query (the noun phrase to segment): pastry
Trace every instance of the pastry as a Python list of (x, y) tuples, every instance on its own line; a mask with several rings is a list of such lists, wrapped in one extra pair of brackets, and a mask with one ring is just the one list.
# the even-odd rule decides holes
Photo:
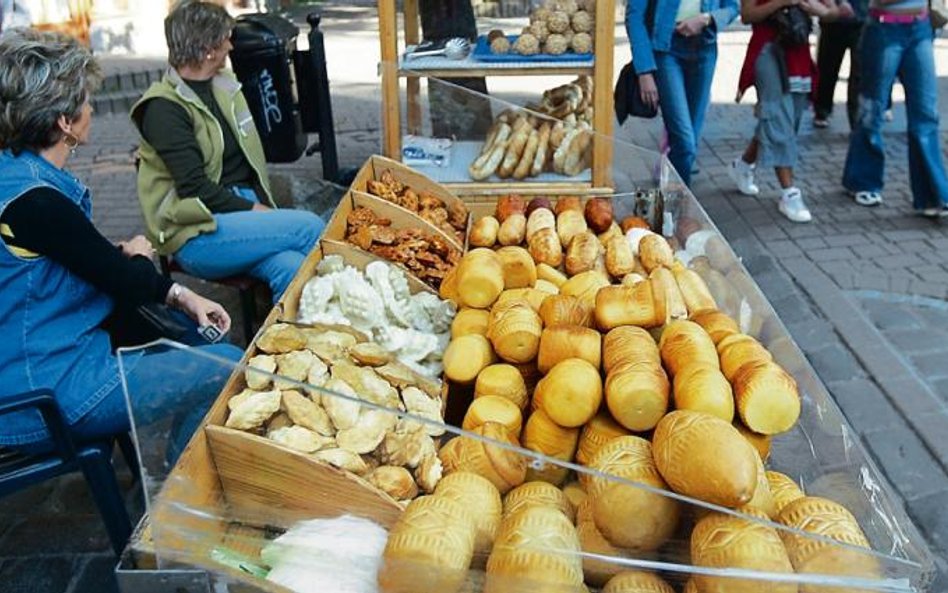
[[(579, 428), (564, 428), (556, 423), (541, 409), (537, 409), (532, 412), (523, 428), (521, 439), (524, 448), (564, 461), (572, 461), (577, 445), (580, 432)], [(544, 464), (531, 464), (527, 471), (527, 480), (541, 480), (557, 485), (561, 484), (567, 477), (569, 469), (565, 467), (551, 463)]]
[(557, 325), (543, 329), (540, 340), (537, 362), (540, 372), (547, 373), (558, 363), (569, 358), (578, 358), (589, 362), (594, 368), (598, 369), (601, 362), (601, 336), (598, 331), (579, 325)]
[(536, 209), (528, 215), (526, 234), (526, 239), (529, 243), (533, 237), (541, 230), (547, 228), (555, 230), (555, 216), (549, 208), (542, 207)]
[(537, 273), (534, 261), (527, 250), (518, 246), (508, 246), (495, 251), (501, 262), (503, 270), (505, 289), (523, 288), (535, 286), (537, 279)]
[(582, 464), (588, 464), (598, 450), (611, 439), (629, 434), (628, 430), (616, 422), (608, 411), (601, 410), (583, 427), (580, 437), (576, 454), (576, 461)]
[(539, 176), (544, 170), (549, 152), (550, 140), (552, 127), (549, 122), (545, 122), (539, 127), (538, 146), (531, 167), (530, 176)]
[(498, 395), (485, 395), (475, 398), (469, 407), (464, 417), (462, 425), (463, 430), (472, 431), (489, 421), (499, 423), (507, 428), (511, 440), (519, 440), (522, 424), (522, 416), (520, 407), (510, 400)]
[(503, 519), (507, 520), (517, 513), (534, 506), (544, 506), (558, 510), (573, 523), (575, 518), (575, 512), (571, 504), (561, 489), (547, 482), (541, 481), (527, 481), (506, 494), (503, 501)]
[(491, 312), (488, 327), (487, 337), (499, 357), (509, 362), (523, 363), (534, 359), (537, 355), (542, 327), (542, 321), (536, 312), (526, 300), (519, 299), (495, 305)]
[(474, 334), (467, 334), (452, 340), (445, 351), (443, 359), (445, 376), (452, 381), (462, 384), (469, 384), (474, 382), (480, 372), (494, 362), (494, 353), (489, 342), (485, 336)]
[(451, 337), (456, 338), (463, 335), (476, 334), (486, 336), (487, 328), (489, 317), (489, 311), (481, 309), (463, 308), (457, 314), (452, 322), (451, 329)]
[(587, 231), (587, 225), (585, 219), (581, 210), (574, 210), (570, 209), (564, 211), (557, 215), (557, 233), (563, 248), (568, 248), (574, 236)]
[(494, 216), (486, 216), (476, 221), (471, 229), (469, 239), (470, 245), (474, 247), (492, 247), (496, 242), (500, 224)]
[(593, 417), (598, 409), (602, 400), (602, 382), (597, 368), (585, 360), (576, 358), (568, 358), (556, 364), (538, 384), (534, 396), (535, 403), (557, 424), (564, 427), (580, 427)]
[(648, 328), (660, 325), (664, 322), (664, 316), (658, 319), (651, 283), (646, 281), (638, 283), (633, 286), (606, 286), (598, 291), (595, 298), (595, 317), (598, 327), (602, 330), (607, 331), (620, 326), (629, 325)]
[(602, 348), (603, 367), (606, 373), (611, 373), (620, 365), (628, 363), (648, 362), (655, 366), (660, 366), (661, 360), (658, 347), (651, 335), (645, 330), (639, 327), (629, 326), (621, 326), (610, 331), (604, 336)]
[(571, 241), (567, 250), (565, 260), (565, 265), (566, 271), (569, 276), (573, 276), (591, 270), (595, 268), (602, 249), (601, 245), (595, 235), (587, 231), (584, 231), (574, 236)]
[(514, 366), (507, 364), (494, 364), (485, 368), (478, 374), (475, 385), (474, 394), (475, 398), (491, 395), (503, 397), (511, 401), (521, 409), (525, 409), (529, 399), (526, 384), (520, 371)]
[(731, 386), (723, 374), (716, 368), (696, 364), (691, 366), (686, 366), (675, 375), (673, 384), (674, 402), (675, 408), (707, 413), (718, 417), (728, 422), (732, 421), (734, 417), (734, 399)]
[(554, 328), (560, 326), (571, 326), (592, 327), (592, 310), (576, 296), (558, 294), (546, 298), (541, 305), (539, 312), (545, 328)]
[(563, 252), (560, 241), (554, 229), (550, 228), (542, 228), (531, 237), (528, 245), (530, 253), (537, 265), (546, 264), (554, 268), (558, 267), (563, 262)]
[(674, 593), (675, 589), (659, 576), (653, 573), (642, 571), (636, 571), (625, 569), (607, 582), (601, 593)]
[(489, 554), (501, 520), (502, 512), (502, 503), (499, 491), (490, 481), (476, 474), (468, 472), (455, 472), (442, 478), (434, 490), (435, 496), (448, 499), (468, 509), (473, 517), (476, 531), (474, 551), (477, 556)]
[(734, 378), (733, 383), (736, 407), (742, 423), (754, 432), (769, 435), (778, 434), (790, 430), (796, 422), (800, 414), (801, 406), (800, 398), (795, 380), (780, 366), (771, 362), (758, 365), (745, 365)]
[(605, 394), (607, 407), (616, 421), (630, 431), (641, 432), (653, 429), (667, 412), (669, 399), (669, 382), (661, 367), (648, 364), (633, 366), (621, 366), (609, 373), (605, 385)]
[(659, 346), (663, 362), (670, 375), (674, 376), (682, 367), (693, 365), (703, 365), (715, 368), (719, 367), (717, 352), (711, 339), (702, 327), (690, 321), (684, 320), (676, 320), (667, 324), (662, 334)]
[(498, 230), (497, 240), (499, 244), (507, 246), (514, 246), (519, 245), (524, 242), (526, 231), (526, 218), (523, 214), (515, 213), (507, 217)]
[(490, 442), (511, 444), (507, 427), (493, 422), (487, 422), (472, 431), (489, 440), (485, 441), (462, 436), (449, 441), (454, 445), (442, 447), (439, 456), (444, 466), (445, 476), (457, 471), (469, 471), (487, 478), (503, 494), (522, 483), (526, 475), (526, 459), (520, 454)]
[(457, 286), (458, 296), (464, 305), (474, 308), (487, 308), (493, 303), (503, 290), (503, 265), (496, 253), (486, 248), (477, 248), (470, 251), (462, 258), (458, 267), (457, 278)]

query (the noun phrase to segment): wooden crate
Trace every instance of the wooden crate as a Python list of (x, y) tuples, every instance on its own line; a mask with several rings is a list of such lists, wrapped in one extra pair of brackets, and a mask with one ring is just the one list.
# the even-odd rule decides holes
[[(368, 192), (368, 180), (379, 180), (383, 172), (390, 171), (396, 179), (417, 193), (429, 193), (439, 198), (448, 208), (459, 205), (467, 206), (466, 201), (461, 199), (445, 186), (432, 180), (423, 174), (397, 161), (382, 156), (372, 155), (364, 164), (357, 174), (350, 186), (352, 192), (369, 196), (384, 201)], [(441, 233), (461, 250), (465, 250), (465, 244), (450, 236), (446, 233)], [(403, 212), (419, 218), (414, 212), (393, 204), (389, 203)], [(466, 239), (471, 221), (469, 216), (466, 227), (463, 234)], [(438, 228), (428, 223), (431, 228)]]
[[(387, 261), (381, 258), (345, 242), (323, 239), (320, 244), (304, 261), (296, 275), (276, 305), (278, 318), (282, 321), (296, 322), (299, 302), (306, 283), (315, 276), (317, 265), (322, 258), (328, 255), (341, 255), (346, 263), (360, 270), (364, 270), (369, 264), (375, 261)], [(436, 293), (429, 286), (406, 271), (410, 291), (414, 294), (422, 291)]]

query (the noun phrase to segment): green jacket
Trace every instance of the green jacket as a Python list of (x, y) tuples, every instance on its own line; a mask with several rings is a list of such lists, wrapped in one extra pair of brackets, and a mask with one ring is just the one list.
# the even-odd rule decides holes
[[(189, 240), (201, 233), (207, 233), (216, 231), (216, 222), (208, 208), (197, 196), (178, 196), (171, 174), (154, 148), (142, 137), (140, 145), (137, 187), (146, 227), (146, 234), (160, 255), (173, 254)], [(219, 122), (174, 69), (169, 69), (161, 81), (154, 83), (133, 107), (130, 114), (133, 122), (140, 131), (144, 104), (155, 98), (168, 99), (182, 106), (192, 118), (196, 138), (204, 158), (204, 171), (212, 181), (219, 182), (222, 174), (224, 142)], [(248, 161), (257, 175), (266, 203), (275, 208), (266, 168), (264, 150), (239, 82), (231, 71), (222, 71), (212, 81), (214, 95)]]

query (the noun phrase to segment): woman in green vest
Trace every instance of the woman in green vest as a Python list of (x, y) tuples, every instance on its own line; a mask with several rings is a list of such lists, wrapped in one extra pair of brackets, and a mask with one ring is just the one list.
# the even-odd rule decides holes
[(233, 73), (225, 68), (234, 20), (223, 8), (210, 2), (184, 0), (176, 5), (164, 22), (171, 66), (161, 81), (153, 84), (133, 108), (130, 116), (142, 135), (138, 187), (148, 237), (161, 255), (171, 255), (187, 273), (210, 280), (245, 273), (268, 282), (275, 302), (289, 284), (307, 254), (313, 249), (325, 225), (321, 217), (306, 211), (278, 210), (271, 194), (263, 148), (241, 88)]

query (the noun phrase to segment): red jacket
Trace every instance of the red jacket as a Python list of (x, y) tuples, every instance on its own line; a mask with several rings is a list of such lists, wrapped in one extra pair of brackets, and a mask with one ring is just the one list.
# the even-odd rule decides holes
[[(749, 87), (755, 85), (755, 63), (765, 44), (776, 41), (776, 28), (767, 20), (752, 25), (752, 36), (749, 43), (740, 75), (737, 97), (738, 103)], [(815, 96), (818, 79), (818, 71), (810, 53), (809, 42), (784, 48), (788, 76), (808, 77), (812, 80), (811, 93), (811, 98)], [(771, 0), (757, 0), (758, 5), (766, 3)]]

